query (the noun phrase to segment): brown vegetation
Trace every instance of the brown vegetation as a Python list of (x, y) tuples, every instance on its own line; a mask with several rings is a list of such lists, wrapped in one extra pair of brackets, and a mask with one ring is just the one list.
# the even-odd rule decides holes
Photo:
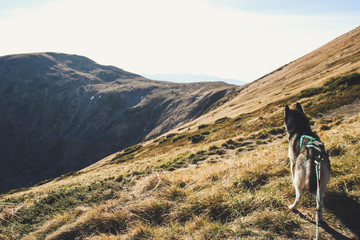
[[(175, 131), (108, 157), (76, 174), (72, 174), (37, 186), (1, 196), (0, 231), (4, 239), (63, 239), (67, 237), (84, 239), (312, 239), (315, 232), (315, 202), (309, 195), (305, 196), (298, 212), (290, 212), (286, 206), (295, 198), (291, 181), (287, 151), (288, 144), (283, 125), (283, 108), (285, 104), (294, 104), (299, 100), (311, 118), (313, 125), (329, 152), (332, 164), (332, 178), (325, 198), (324, 215), (325, 224), (320, 231), (323, 239), (358, 239), (360, 235), (358, 225), (360, 213), (359, 201), (360, 193), (360, 116), (358, 111), (341, 111), (339, 116), (340, 109), (360, 109), (360, 91), (357, 79), (350, 85), (347, 79), (356, 79), (357, 75), (337, 74), (342, 68), (353, 73), (358, 72), (338, 65), (344, 63), (338, 59), (331, 67), (326, 81), (319, 80), (316, 90), (311, 90), (314, 86), (303, 87), (311, 80), (292, 79), (273, 86), (273, 91), (292, 87), (300, 95), (294, 95), (292, 91), (285, 91), (265, 104), (258, 104), (257, 96), (244, 102), (251, 105), (245, 107), (239, 99), (246, 98), (248, 93), (240, 94), (232, 100), (234, 107), (221, 107), (206, 115), (212, 118), (191, 123), (179, 131)], [(300, 74), (305, 69), (311, 72), (316, 71), (310, 66), (314, 59), (305, 56), (299, 65), (290, 64), (249, 86), (248, 91), (252, 89), (266, 97), (268, 88), (259, 86), (264, 79), (272, 79), (283, 71), (296, 71)], [(341, 38), (329, 44), (337, 47), (337, 41), (344, 42)], [(328, 48), (321, 48), (326, 57)], [(351, 58), (350, 64), (358, 64)], [(360, 32), (358, 28), (351, 33)], [(333, 99), (338, 99), (336, 106)]]

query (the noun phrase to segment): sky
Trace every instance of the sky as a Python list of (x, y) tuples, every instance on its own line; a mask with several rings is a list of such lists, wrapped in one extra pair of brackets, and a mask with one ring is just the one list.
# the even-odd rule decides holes
[(0, 56), (12, 54), (40, 52), (60, 52), (85, 56), (103, 65), (112, 65), (128, 71), (146, 76), (187, 74), (189, 76), (209, 76), (227, 79), (236, 84), (236, 80), (250, 82), (310, 52), (360, 25), (360, 0), (354, 0), (236, 0), (0, 0)]

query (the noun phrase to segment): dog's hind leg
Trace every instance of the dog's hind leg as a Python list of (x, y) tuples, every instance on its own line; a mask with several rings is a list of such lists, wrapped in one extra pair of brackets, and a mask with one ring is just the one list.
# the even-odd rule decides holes
[(288, 206), (291, 210), (295, 210), (298, 206), (300, 203), (303, 191), (305, 187), (304, 182), (305, 177), (303, 172), (301, 171), (295, 171), (293, 182), (296, 194), (296, 195), (294, 203)]
[(295, 210), (297, 208), (300, 203), (302, 195), (302, 190), (300, 189), (296, 186), (295, 187), (296, 195), (294, 203), (288, 206), (290, 208), (288, 209)]

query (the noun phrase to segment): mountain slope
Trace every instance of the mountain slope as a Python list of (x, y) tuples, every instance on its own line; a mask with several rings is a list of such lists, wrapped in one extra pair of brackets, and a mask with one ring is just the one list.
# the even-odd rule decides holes
[[(228, 102), (204, 115), (208, 118), (201, 117), (159, 137), (141, 143), (109, 156), (84, 169), (26, 189), (19, 189), (0, 197), (1, 214), (0, 237), (7, 239), (175, 239), (312, 239), (315, 234), (315, 202), (309, 195), (305, 195), (298, 212), (290, 212), (287, 207), (294, 200), (295, 194), (292, 186), (287, 151), (288, 144), (283, 123), (283, 107), (301, 101), (313, 124), (313, 128), (324, 142), (332, 163), (332, 178), (325, 196), (324, 209), (324, 223), (320, 229), (321, 239), (359, 239), (360, 234), (358, 226), (360, 213), (359, 201), (360, 187), (359, 151), (360, 147), (360, 73), (358, 69), (348, 70), (344, 66), (358, 64), (359, 60), (356, 54), (360, 48), (354, 48), (348, 54), (349, 58), (335, 63), (322, 81), (311, 85), (306, 78), (297, 79), (298, 75), (307, 75), (308, 71), (317, 72), (317, 65), (302, 72), (293, 65), (294, 77), (287, 79), (287, 74), (275, 77), (280, 70), (267, 75), (270, 83), (262, 79), (246, 87), (259, 95), (254, 95), (255, 101), (246, 100), (249, 94), (245, 89)], [(357, 29), (334, 41), (360, 43), (359, 35), (352, 39)], [(265, 96), (271, 96), (273, 92), (281, 92), (264, 103)], [(342, 45), (327, 51), (341, 52)], [(240, 100), (247, 101), (251, 106), (244, 106)], [(277, 80), (275, 85), (270, 81), (273, 77)], [(322, 56), (328, 56), (329, 52), (323, 51)], [(354, 64), (350, 55), (357, 59)]]
[(232, 90), (232, 86), (220, 82), (210, 83), (178, 84), (167, 82), (153, 81), (111, 66), (102, 66), (85, 57), (54, 53), (31, 54), (0, 57), (0, 112), (2, 117), (0, 121), (0, 145), (1, 165), (0, 192), (20, 187), (82, 168), (114, 152), (166, 131), (180, 124), (198, 117), (214, 103)]
[(200, 124), (213, 121), (224, 116), (234, 117), (242, 113), (250, 112), (282, 99), (297, 95), (304, 89), (322, 86), (324, 83), (333, 77), (344, 75), (354, 72), (360, 71), (360, 27), (355, 29), (337, 38), (316, 50), (277, 69), (265, 76), (247, 85), (245, 89), (237, 96), (223, 106), (222, 111), (215, 111), (200, 118), (197, 122)]

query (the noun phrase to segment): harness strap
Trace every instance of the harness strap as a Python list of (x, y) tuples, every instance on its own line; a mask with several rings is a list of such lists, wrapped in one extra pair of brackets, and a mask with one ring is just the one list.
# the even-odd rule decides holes
[(311, 148), (315, 149), (319, 153), (317, 157), (316, 155), (315, 162), (316, 163), (318, 163), (322, 161), (322, 156), (325, 152), (324, 146), (322, 142), (317, 138), (310, 136), (306, 135), (302, 135), (300, 138), (300, 150), (303, 144), (304, 140), (305, 139), (309, 139), (309, 142), (304, 146), (307, 148)]
[(303, 134), (305, 135), (301, 135), (300, 140), (300, 147), (301, 149), (304, 139), (306, 138), (310, 140), (308, 144), (310, 144), (314, 141), (318, 139), (308, 135)]

